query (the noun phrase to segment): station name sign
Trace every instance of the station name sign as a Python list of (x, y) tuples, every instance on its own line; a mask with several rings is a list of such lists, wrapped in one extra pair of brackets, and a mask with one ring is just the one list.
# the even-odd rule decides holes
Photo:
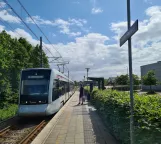
[(132, 35), (134, 35), (138, 30), (138, 20), (135, 21), (135, 22), (125, 34), (121, 37), (120, 42), (120, 48), (130, 37), (131, 39)]

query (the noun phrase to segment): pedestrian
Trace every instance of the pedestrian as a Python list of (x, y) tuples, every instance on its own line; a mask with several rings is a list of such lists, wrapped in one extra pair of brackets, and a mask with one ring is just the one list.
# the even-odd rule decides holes
[[(77, 104), (80, 104), (80, 102), (82, 106), (83, 104), (83, 95), (84, 89), (82, 84), (80, 84), (80, 88), (79, 92), (80, 90), (79, 99), (79, 103)], [(82, 100), (82, 104), (81, 102)]]

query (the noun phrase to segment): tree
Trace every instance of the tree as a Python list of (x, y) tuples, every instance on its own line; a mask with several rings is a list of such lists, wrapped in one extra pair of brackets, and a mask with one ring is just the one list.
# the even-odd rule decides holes
[(148, 73), (146, 75), (142, 77), (142, 81), (144, 85), (149, 85), (150, 86), (150, 90), (152, 93), (152, 85), (156, 85), (157, 84), (157, 80), (155, 76), (155, 72), (152, 70), (148, 71)]
[[(133, 85), (139, 85), (140, 84), (140, 80), (138, 76), (134, 74), (133, 75)], [(128, 77), (128, 85), (130, 85), (130, 79)]]
[[(31, 62), (33, 63), (33, 67), (36, 67), (34, 68), (39, 67), (40, 67), (40, 58), (41, 52), (38, 44), (35, 48), (34, 46), (34, 48), (31, 55), (31, 60), (32, 58)], [(43, 67), (48, 68), (49, 66), (48, 60), (44, 52), (43, 53)]]
[(79, 85), (77, 81), (74, 81), (74, 85), (77, 86)]
[(104, 79), (104, 85), (107, 86), (108, 84), (108, 79)]
[(128, 85), (128, 75), (119, 75), (121, 76), (117, 76), (115, 82), (116, 80), (116, 84), (121, 85)]
[[(0, 34), (0, 107), (3, 108), (4, 103), (16, 103), (18, 100), (18, 93), (20, 77), (20, 71), (23, 69), (27, 68), (31, 68), (40, 67), (40, 49), (38, 45), (35, 47), (30, 44), (26, 39), (22, 38), (18, 39), (14, 38), (10, 38), (12, 37), (4, 31), (3, 30)], [(49, 67), (48, 59), (45, 53), (43, 51), (43, 63), (44, 67)], [(3, 103), (2, 101), (3, 98)]]
[[(121, 85), (129, 85), (130, 83), (129, 76), (127, 75), (120, 75), (122, 76), (117, 76), (115, 82), (116, 80), (116, 84)], [(139, 77), (137, 75), (133, 74), (133, 85), (139, 85), (140, 83)]]

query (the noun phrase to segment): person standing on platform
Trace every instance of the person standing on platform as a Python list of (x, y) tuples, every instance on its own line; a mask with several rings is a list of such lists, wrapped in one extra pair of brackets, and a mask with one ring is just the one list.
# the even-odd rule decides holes
[[(80, 90), (79, 99), (79, 103), (77, 104), (80, 104), (80, 102), (82, 106), (83, 105), (83, 95), (84, 89), (82, 84), (81, 83), (80, 88), (79, 92)], [(82, 103), (81, 103), (81, 102), (82, 102)]]

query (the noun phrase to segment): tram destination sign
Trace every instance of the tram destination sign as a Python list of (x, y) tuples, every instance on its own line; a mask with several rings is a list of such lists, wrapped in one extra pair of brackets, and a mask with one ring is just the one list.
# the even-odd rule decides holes
[(121, 37), (120, 42), (120, 47), (133, 35), (138, 31), (138, 20), (135, 21), (135, 22), (125, 34)]
[(31, 78), (35, 79), (44, 78), (44, 76), (28, 76), (28, 78), (30, 78), (33, 79)]

